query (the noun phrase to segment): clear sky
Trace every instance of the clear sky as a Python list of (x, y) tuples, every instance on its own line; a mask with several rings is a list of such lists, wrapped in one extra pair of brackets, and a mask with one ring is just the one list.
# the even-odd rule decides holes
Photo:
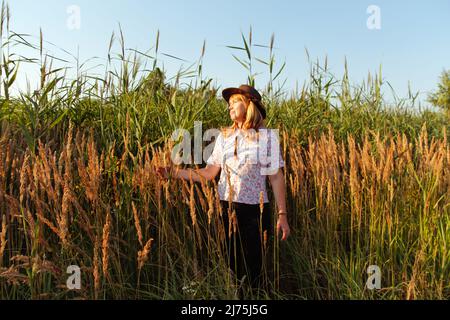
[[(344, 58), (348, 61), (349, 76), (351, 83), (359, 83), (366, 79), (369, 71), (374, 74), (382, 64), (383, 78), (391, 83), (399, 97), (407, 96), (409, 81), (413, 91), (420, 91), (422, 100), (426, 97), (426, 93), (435, 89), (439, 77), (443, 69), (450, 69), (450, 0), (419, 1), (391, 0), (303, 1), (263, 1), (201, 0), (197, 1), (167, 0), (140, 1), (136, 0), (119, 1), (81, 0), (14, 0), (9, 2), (12, 16), (11, 27), (14, 32), (32, 34), (36, 44), (40, 26), (46, 40), (76, 55), (78, 45), (81, 60), (96, 56), (106, 58), (110, 36), (114, 30), (117, 35), (119, 21), (124, 32), (126, 47), (146, 51), (155, 45), (156, 31), (160, 29), (160, 51), (185, 59), (185, 63), (163, 56), (164, 66), (170, 75), (174, 75), (181, 65), (186, 66), (199, 58), (203, 42), (206, 39), (206, 52), (204, 60), (204, 74), (214, 79), (220, 87), (235, 86), (244, 83), (247, 75), (245, 71), (232, 57), (232, 53), (243, 54), (229, 49), (227, 45), (242, 45), (241, 31), (247, 34), (251, 25), (253, 30), (253, 43), (258, 44), (268, 44), (271, 34), (275, 33), (275, 53), (279, 65), (286, 60), (286, 68), (281, 78), (286, 80), (286, 89), (294, 89), (297, 80), (301, 87), (308, 74), (309, 68), (305, 51), (307, 47), (311, 58), (322, 60), (328, 55), (328, 64), (332, 73), (340, 78), (344, 69)], [(67, 25), (70, 15), (66, 8), (74, 4), (80, 8), (80, 29), (71, 30)], [(366, 21), (373, 15), (366, 11), (371, 4), (380, 8), (380, 29), (369, 29)], [(266, 49), (255, 47), (254, 52), (257, 57), (266, 58), (268, 53)], [(47, 44), (47, 46), (57, 57), (68, 57), (61, 51)], [(37, 84), (33, 74), (29, 70), (27, 77)], [(257, 71), (265, 71), (261, 64), (256, 63)], [(257, 78), (257, 87), (266, 84)]]

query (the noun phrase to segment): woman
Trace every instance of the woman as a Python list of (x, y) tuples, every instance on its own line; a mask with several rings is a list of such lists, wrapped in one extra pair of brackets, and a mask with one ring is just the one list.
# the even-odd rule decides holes
[[(176, 178), (197, 181), (203, 179), (212, 180), (221, 172), (218, 188), (222, 210), (222, 217), (225, 227), (229, 226), (229, 215), (236, 224), (237, 232), (225, 232), (227, 247), (230, 259), (229, 263), (231, 268), (240, 280), (245, 274), (252, 287), (259, 287), (262, 264), (262, 252), (261, 247), (263, 243), (262, 235), (265, 231), (270, 234), (270, 205), (267, 195), (266, 186), (267, 174), (273, 190), (278, 209), (277, 228), (277, 236), (282, 230), (282, 241), (286, 240), (290, 233), (286, 208), (286, 196), (284, 176), (282, 169), (284, 163), (279, 149), (279, 145), (264, 125), (266, 112), (261, 102), (261, 96), (256, 89), (247, 85), (242, 85), (238, 88), (226, 88), (221, 94), (228, 104), (230, 117), (233, 122), (232, 126), (222, 131), (216, 139), (213, 151), (207, 162), (207, 167), (200, 169), (172, 169), (171, 176)], [(263, 161), (260, 157), (265, 147), (271, 157), (270, 170), (267, 165), (269, 161)], [(168, 168), (157, 168), (158, 175), (165, 178), (169, 176)], [(231, 214), (234, 210), (236, 219)]]

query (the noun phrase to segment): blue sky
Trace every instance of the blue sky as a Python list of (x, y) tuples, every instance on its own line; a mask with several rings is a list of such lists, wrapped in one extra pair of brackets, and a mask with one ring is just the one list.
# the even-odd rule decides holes
[[(12, 15), (11, 28), (14, 32), (32, 34), (36, 43), (41, 27), (46, 41), (75, 54), (79, 45), (81, 61), (96, 56), (106, 58), (110, 36), (114, 30), (117, 35), (119, 21), (124, 32), (126, 47), (146, 51), (154, 45), (157, 30), (160, 29), (160, 51), (194, 62), (199, 58), (203, 42), (206, 39), (206, 54), (204, 60), (204, 74), (212, 78), (222, 87), (235, 86), (245, 82), (247, 73), (232, 57), (233, 50), (226, 48), (226, 45), (241, 45), (241, 31), (247, 34), (251, 25), (253, 30), (253, 43), (258, 44), (268, 44), (271, 34), (275, 33), (275, 55), (279, 64), (286, 60), (286, 67), (281, 79), (286, 79), (286, 90), (292, 90), (298, 81), (300, 87), (308, 76), (309, 68), (305, 51), (306, 47), (312, 59), (323, 61), (327, 55), (330, 71), (338, 77), (342, 76), (345, 57), (348, 62), (349, 76), (351, 83), (360, 83), (366, 78), (369, 71), (374, 74), (382, 64), (383, 78), (390, 82), (399, 97), (407, 96), (409, 81), (413, 91), (420, 91), (422, 100), (426, 97), (426, 93), (435, 89), (439, 77), (443, 69), (450, 69), (450, 0), (420, 1), (355, 0), (341, 1), (230, 1), (202, 0), (198, 1), (162, 0), (146, 1), (130, 0), (126, 1), (48, 0), (37, 1), (27, 0), (15, 0), (9, 2)], [(366, 23), (370, 15), (366, 10), (371, 4), (380, 7), (381, 30), (368, 30)], [(66, 10), (71, 4), (80, 7), (81, 26), (79, 30), (71, 30), (66, 26), (69, 15)], [(174, 75), (182, 63), (164, 56), (164, 67), (170, 75)], [(37, 85), (37, 73), (24, 66), (23, 70), (32, 83)], [(262, 48), (253, 48), (257, 57), (266, 58), (269, 52)], [(47, 44), (48, 49), (59, 57), (66, 57), (63, 52)], [(265, 84), (266, 73), (256, 80), (260, 87)], [(266, 71), (261, 64), (256, 63), (257, 71)], [(18, 83), (23, 86), (24, 78)]]

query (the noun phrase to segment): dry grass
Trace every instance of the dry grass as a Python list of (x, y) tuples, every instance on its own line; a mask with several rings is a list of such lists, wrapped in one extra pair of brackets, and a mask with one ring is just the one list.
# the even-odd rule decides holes
[[(133, 166), (116, 165), (116, 151), (111, 147), (106, 158), (96, 151), (93, 132), (87, 135), (70, 129), (61, 150), (55, 150), (49, 145), (39, 144), (37, 155), (12, 147), (0, 148), (5, 154), (0, 162), (2, 179), (13, 180), (8, 186), (2, 185), (2, 198), (7, 199), (8, 211), (3, 207), (0, 251), (4, 267), (10, 268), (9, 260), (16, 255), (32, 256), (37, 259), (54, 251), (52, 262), (63, 270), (66, 262), (75, 254), (77, 263), (93, 267), (92, 297), (96, 297), (122, 274), (132, 272), (129, 262), (135, 259), (140, 285), (149, 282), (160, 286), (165, 278), (191, 268), (198, 274), (210, 257), (222, 252), (220, 238), (220, 206), (215, 182), (160, 181), (152, 174), (152, 164), (160, 162), (167, 150), (149, 152), (149, 148), (142, 148), (133, 156), (119, 155), (118, 159), (129, 159)], [(315, 284), (317, 288), (346, 281), (348, 269), (341, 269), (342, 262), (356, 264), (362, 280), (365, 266), (371, 263), (381, 264), (386, 271), (384, 290), (396, 298), (448, 297), (449, 252), (448, 221), (450, 190), (450, 150), (446, 140), (427, 139), (425, 128), (413, 142), (403, 135), (380, 137), (378, 133), (367, 134), (360, 144), (349, 134), (346, 143), (337, 143), (331, 130), (317, 138), (309, 136), (307, 148), (298, 147), (284, 135), (287, 189), (291, 224), (293, 229), (291, 254), (301, 252), (322, 262), (303, 260), (303, 264), (296, 265), (297, 258), (287, 265), (276, 259), (287, 259), (290, 254), (286, 252), (279, 258), (275, 249), (272, 277), (281, 266), (280, 275), (284, 272), (301, 278), (300, 284), (314, 279), (313, 273), (323, 276)], [(328, 287), (326, 295), (320, 290), (304, 292), (299, 286), (300, 293), (312, 297), (338, 297), (340, 290)], [(230, 235), (237, 230), (235, 213), (230, 211), (230, 225), (225, 227)], [(268, 237), (266, 232), (263, 236), (264, 253), (268, 248)], [(156, 245), (151, 257), (153, 264), (147, 265), (152, 245)], [(333, 255), (343, 260), (340, 264), (330, 260)], [(272, 278), (274, 286), (279, 280), (282, 292), (283, 281)], [(72, 144), (73, 132), (79, 144)], [(3, 145), (10, 139), (2, 136)], [(11, 287), (3, 283), (3, 291)], [(323, 263), (319, 272), (316, 263)], [(13, 271), (4, 269), (5, 276)], [(368, 295), (361, 288), (361, 296)], [(102, 276), (109, 281), (102, 282)]]

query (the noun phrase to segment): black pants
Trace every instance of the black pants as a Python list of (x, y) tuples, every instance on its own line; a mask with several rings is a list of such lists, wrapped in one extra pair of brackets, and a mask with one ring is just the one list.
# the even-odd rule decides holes
[(270, 203), (265, 203), (261, 217), (260, 204), (253, 205), (243, 203), (231, 202), (231, 215), (235, 209), (236, 215), (236, 233), (231, 225), (231, 236), (229, 233), (229, 222), (232, 223), (233, 219), (230, 219), (228, 209), (229, 205), (228, 201), (221, 201), (222, 211), (222, 219), (225, 230), (225, 247), (227, 248), (229, 260), (228, 260), (230, 269), (234, 272), (238, 279), (242, 280), (243, 276), (246, 275), (247, 283), (253, 288), (261, 287), (262, 283), (262, 276), (263, 257), (266, 251), (264, 251), (264, 233), (266, 230), (266, 250), (270, 244), (271, 231)]

